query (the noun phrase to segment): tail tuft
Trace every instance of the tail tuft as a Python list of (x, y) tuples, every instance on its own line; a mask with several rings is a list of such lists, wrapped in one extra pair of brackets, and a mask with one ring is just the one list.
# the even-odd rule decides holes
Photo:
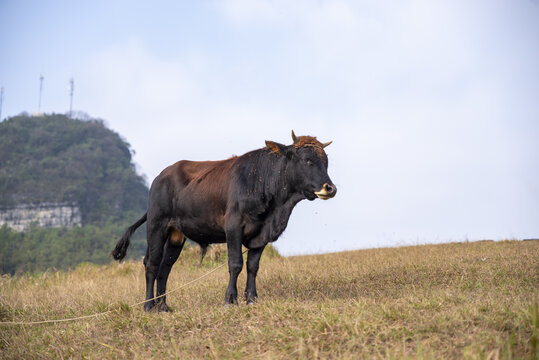
[(126, 253), (130, 243), (130, 238), (138, 227), (144, 223), (147, 219), (147, 214), (144, 214), (142, 218), (141, 218), (136, 222), (128, 228), (111, 253), (111, 255), (114, 259), (119, 261), (123, 259), (126, 255)]
[(129, 237), (133, 234), (128, 231), (122, 236), (122, 237), (115, 247), (111, 253), (111, 255), (114, 259), (119, 261), (123, 259), (126, 255), (127, 249), (130, 243)]

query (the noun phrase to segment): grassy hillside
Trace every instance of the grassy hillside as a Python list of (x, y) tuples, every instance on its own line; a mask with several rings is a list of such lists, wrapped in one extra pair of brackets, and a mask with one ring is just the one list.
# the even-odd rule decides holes
[[(104, 266), (84, 265), (71, 272), (49, 272), (38, 276), (2, 277), (0, 281), (0, 320), (34, 320), (71, 317), (112, 309), (119, 310), (108, 315), (80, 321), (50, 325), (16, 326), (0, 325), (0, 359), (34, 358), (197, 358), (220, 359), (245, 358), (251, 359), (380, 358), (455, 358), (484, 359), (537, 357), (537, 303), (539, 296), (539, 241), (505, 241), (449, 244), (366, 250), (324, 255), (283, 258), (263, 255), (258, 280), (259, 302), (254, 306), (222, 307), (228, 274), (225, 266), (202, 280), (168, 296), (168, 302), (176, 311), (172, 313), (144, 313), (141, 306), (129, 306), (144, 298), (144, 279), (143, 266), (140, 261)], [(169, 289), (173, 289), (207, 272), (227, 259), (222, 255), (199, 266), (197, 256), (183, 254), (173, 270), (169, 282)], [(242, 291), (245, 284), (245, 270), (239, 282)]]

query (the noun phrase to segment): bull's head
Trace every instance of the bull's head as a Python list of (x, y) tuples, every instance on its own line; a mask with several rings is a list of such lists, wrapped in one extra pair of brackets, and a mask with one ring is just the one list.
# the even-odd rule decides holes
[(288, 146), (270, 141), (266, 141), (266, 145), (273, 152), (287, 157), (287, 176), (292, 186), (296, 191), (300, 191), (309, 201), (318, 198), (325, 200), (335, 197), (337, 190), (336, 186), (332, 182), (327, 172), (328, 164), (328, 159), (324, 149), (332, 143), (331, 141), (324, 143), (319, 142), (315, 137), (309, 136), (301, 136), (297, 137), (292, 130), (293, 144)]

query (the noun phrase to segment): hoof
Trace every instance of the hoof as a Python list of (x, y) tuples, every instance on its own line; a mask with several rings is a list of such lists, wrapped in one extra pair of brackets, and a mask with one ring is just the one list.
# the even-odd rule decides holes
[(246, 291), (244, 295), (244, 298), (247, 304), (248, 305), (252, 305), (256, 303), (257, 301), (257, 295), (255, 291), (255, 293), (251, 293)]
[(249, 305), (255, 305), (257, 302), (257, 298), (255, 297), (256, 298), (252, 298), (246, 299), (246, 304)]
[(164, 302), (160, 302), (157, 306), (157, 308), (158, 312), (172, 312), (172, 309)]
[(236, 306), (238, 306), (238, 302), (236, 301), (232, 302), (225, 302), (224, 307), (226, 308)]
[(237, 294), (228, 294), (228, 291), (225, 297), (225, 307), (227, 307), (233, 305), (238, 305), (237, 296)]
[(154, 310), (155, 304), (154, 300), (150, 300), (152, 301), (149, 301), (145, 303), (144, 304), (144, 310), (147, 312), (151, 311), (153, 308)]

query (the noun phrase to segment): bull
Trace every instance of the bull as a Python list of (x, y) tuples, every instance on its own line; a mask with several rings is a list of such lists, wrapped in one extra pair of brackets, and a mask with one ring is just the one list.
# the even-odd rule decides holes
[[(328, 175), (328, 159), (324, 149), (332, 142), (322, 143), (312, 136), (296, 136), (292, 130), (293, 144), (288, 146), (271, 141), (266, 141), (266, 147), (220, 161), (180, 161), (164, 169), (154, 180), (150, 188), (147, 212), (137, 221), (128, 228), (111, 253), (115, 260), (124, 259), (132, 235), (138, 227), (147, 221), (147, 250), (144, 260), (146, 280), (146, 295), (145, 310), (171, 311), (166, 303), (166, 283), (172, 267), (181, 253), (186, 238), (198, 243), (204, 251), (210, 243), (227, 243), (228, 255), (229, 282), (225, 295), (225, 304), (237, 304), (237, 279), (243, 267), (242, 245), (248, 249), (247, 262), (247, 279), (244, 297), (248, 305), (257, 300), (256, 281), (260, 258), (266, 245), (277, 240), (285, 229), (295, 205), (302, 200), (329, 199), (336, 195), (337, 189)], [(154, 283), (158, 288), (154, 296)]]

